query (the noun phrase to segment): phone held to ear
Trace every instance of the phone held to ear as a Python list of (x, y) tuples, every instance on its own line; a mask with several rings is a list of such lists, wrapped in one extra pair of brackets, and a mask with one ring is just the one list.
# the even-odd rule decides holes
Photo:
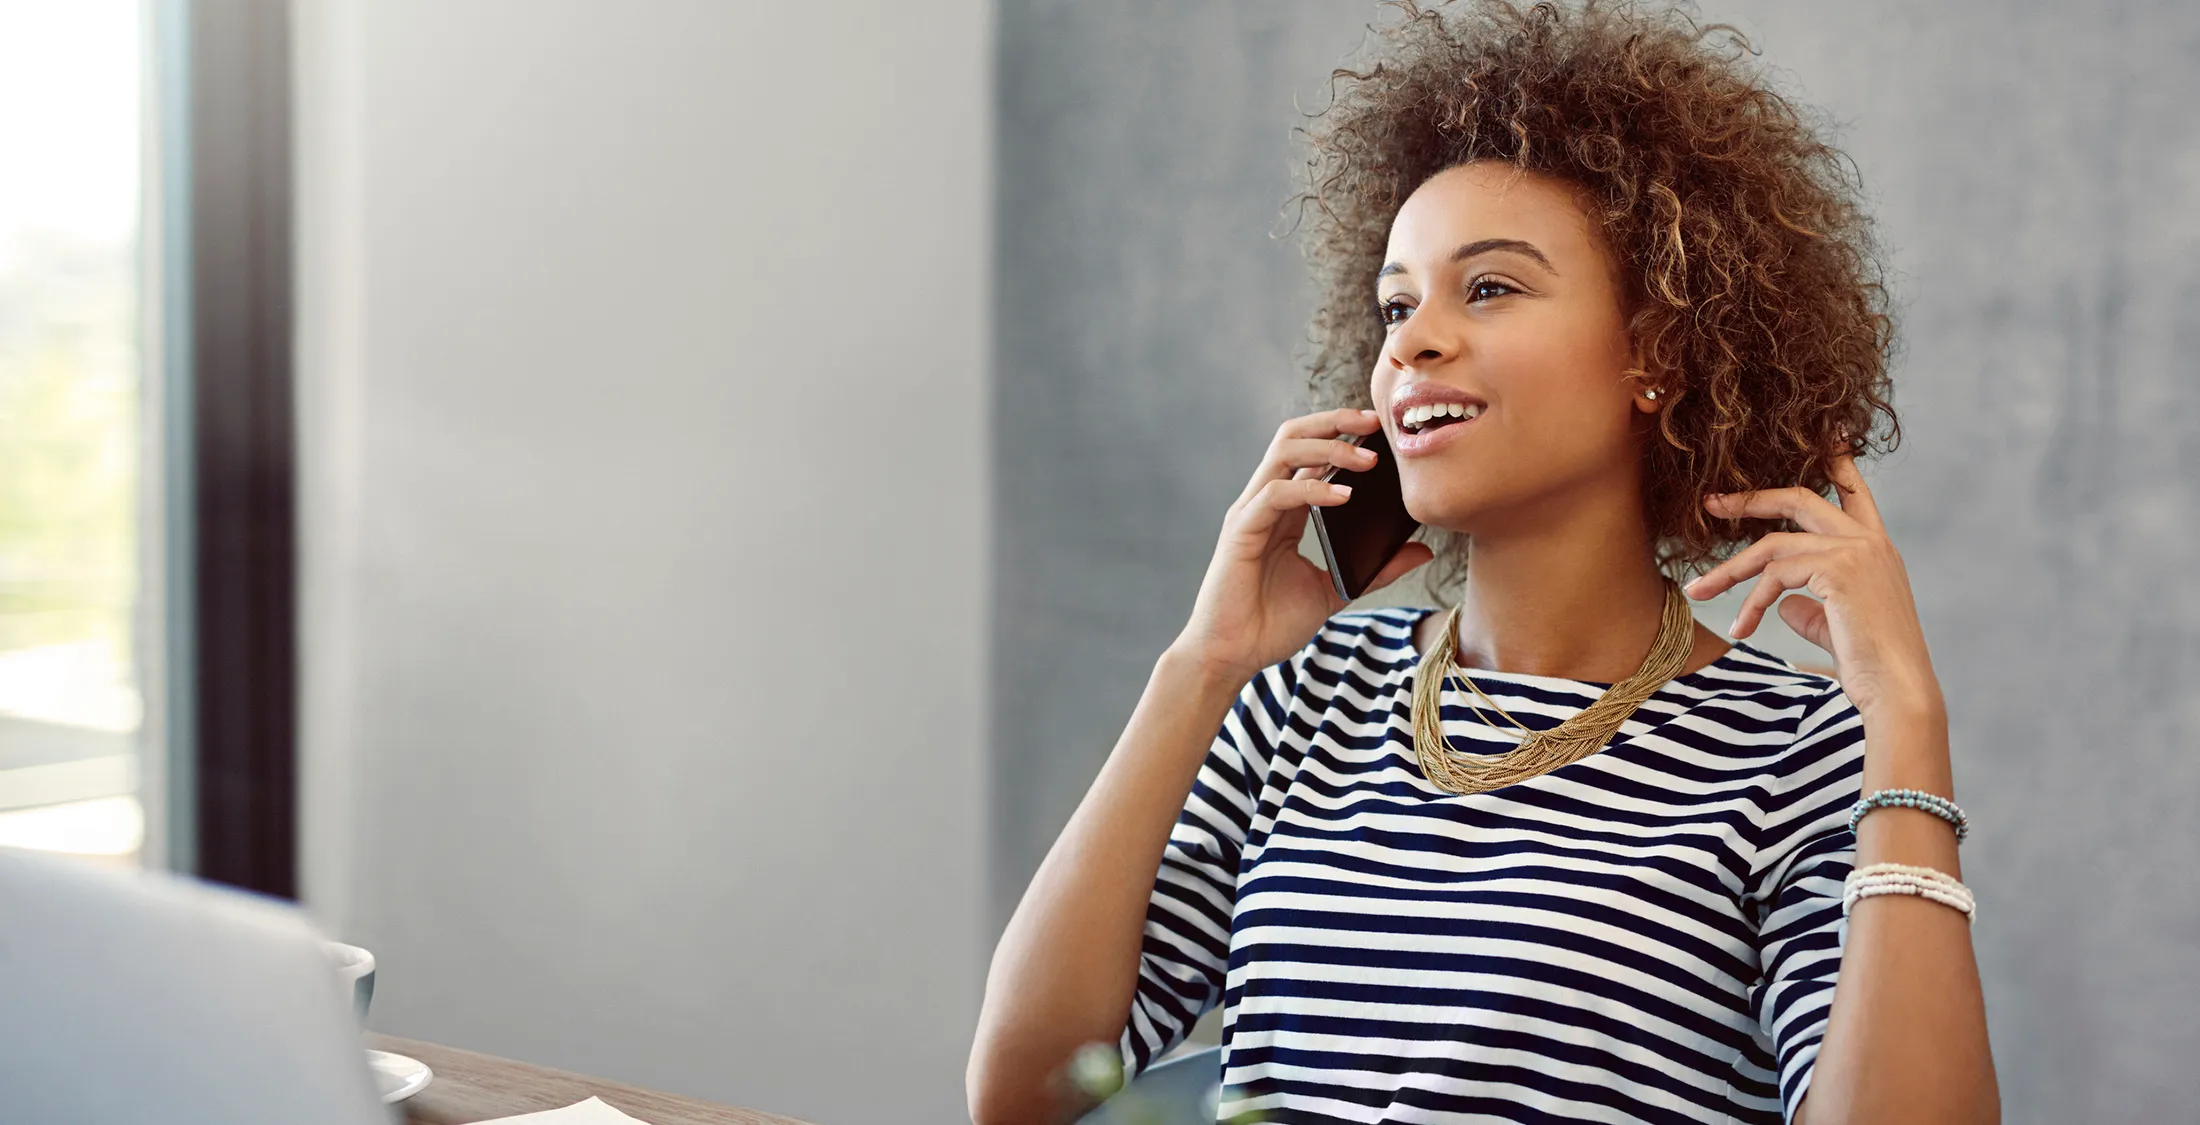
[(1345, 504), (1311, 508), (1312, 520), (1333, 585), (1340, 597), (1349, 602), (1364, 593), (1375, 577), (1421, 526), (1404, 508), (1399, 473), (1385, 432), (1379, 429), (1355, 443), (1377, 453), (1377, 463), (1368, 471), (1354, 471), (1332, 466), (1321, 479), (1353, 488), (1351, 496)]

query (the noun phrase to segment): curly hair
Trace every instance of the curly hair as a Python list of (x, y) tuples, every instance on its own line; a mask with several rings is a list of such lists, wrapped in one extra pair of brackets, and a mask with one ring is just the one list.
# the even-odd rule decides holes
[[(1646, 444), (1643, 506), (1661, 570), (1673, 576), (1706, 567), (1782, 522), (1708, 518), (1701, 495), (1796, 485), (1827, 495), (1831, 457), (1891, 451), (1901, 438), (1886, 371), (1895, 340), (1881, 263), (1854, 167), (1745, 61), (1755, 49), (1730, 25), (1699, 26), (1682, 12), (1619, 3), (1537, 4), (1524, 10), (1505, 0), (1458, 0), (1433, 7), (1393, 0), (1403, 19), (1372, 29), (1371, 62), (1332, 72), (1332, 99), (1304, 131), (1310, 148), (1298, 204), (1318, 293), (1311, 327), (1310, 388), (1318, 404), (1370, 406), (1368, 380), (1384, 339), (1373, 296), (1391, 222), (1408, 196), (1434, 173), (1475, 160), (1502, 161), (1582, 188), (1621, 278), (1629, 332), (1661, 390), (1655, 440)], [(1432, 592), (1456, 586), (1467, 568), (1465, 538), (1436, 531)]]

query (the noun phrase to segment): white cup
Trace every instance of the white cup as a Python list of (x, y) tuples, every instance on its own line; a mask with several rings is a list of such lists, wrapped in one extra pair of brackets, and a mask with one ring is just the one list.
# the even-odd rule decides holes
[(340, 977), (350, 990), (356, 1015), (363, 1026), (371, 999), (375, 977), (376, 963), (372, 954), (362, 947), (330, 941), (323, 943), (333, 962), (337, 965)]

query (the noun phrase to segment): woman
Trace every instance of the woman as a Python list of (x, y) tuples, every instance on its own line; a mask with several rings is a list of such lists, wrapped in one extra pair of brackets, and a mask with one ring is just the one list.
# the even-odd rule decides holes
[[(1120, 741), (1031, 884), (996, 951), (968, 1078), (979, 1123), (1067, 1120), (1088, 1104), (1062, 1077), (1081, 1045), (1113, 1042), (1134, 1074), (1221, 1007), (1225, 1113), (1292, 1121), (1992, 1122), (1999, 1110), (1960, 866), (1944, 708), (1902, 566), (1852, 458), (1899, 440), (1884, 373), (1890, 335), (1867, 226), (1839, 157), (1743, 64), (1739, 36), (1625, 8), (1517, 10), (1492, 0), (1466, 10), (1405, 8), (1368, 69), (1347, 73), (1314, 130), (1307, 207), (1322, 288), (1315, 387), (1343, 406), (1286, 421), (1230, 512), (1187, 624), (1161, 657)], [(1323, 470), (1373, 466), (1351, 437), (1387, 435), (1410, 513), (1440, 534), (1399, 551), (1377, 586), (1439, 558), (1434, 588), (1456, 609), (1341, 610), (1327, 576), (1297, 552), (1308, 509), (1346, 501)], [(1810, 674), (1742, 641), (1786, 590), (1779, 615), (1833, 657), (1837, 678)], [(1697, 599), (1758, 579), (1726, 641), (1693, 620), (1671, 574)]]

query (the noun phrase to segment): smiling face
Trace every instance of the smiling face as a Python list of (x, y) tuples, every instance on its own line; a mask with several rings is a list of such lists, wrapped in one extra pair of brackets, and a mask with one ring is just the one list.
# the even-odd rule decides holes
[(1392, 225), (1376, 296), (1387, 332), (1372, 375), (1372, 394), (1398, 459), (1406, 507), (1421, 522), (1471, 534), (1568, 508), (1572, 498), (1621, 490), (1631, 500), (1639, 496), (1641, 424), (1656, 404), (1640, 395), (1649, 384), (1627, 374), (1633, 364), (1623, 298), (1609, 254), (1568, 184), (1499, 164), (1477, 163), (1452, 168), (1429, 179), (1403, 205)]

